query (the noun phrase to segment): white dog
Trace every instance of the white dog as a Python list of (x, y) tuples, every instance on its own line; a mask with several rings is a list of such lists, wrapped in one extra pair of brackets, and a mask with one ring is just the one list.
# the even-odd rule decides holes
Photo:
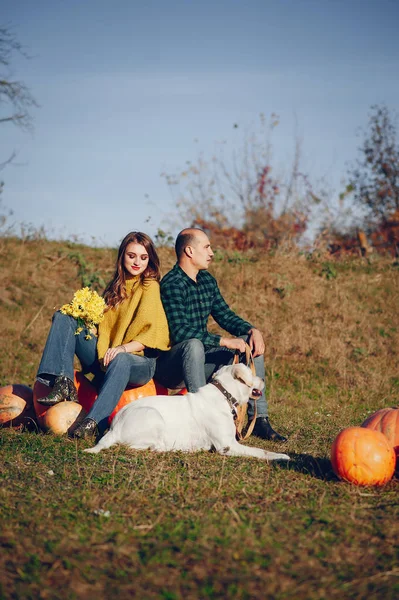
[(268, 452), (262, 449), (241, 445), (235, 440), (234, 405), (242, 405), (247, 403), (250, 397), (258, 397), (264, 386), (262, 379), (253, 375), (250, 369), (242, 364), (222, 367), (214, 376), (214, 383), (209, 383), (199, 389), (197, 393), (189, 393), (183, 396), (158, 396), (146, 397), (131, 403), (119, 411), (112, 422), (110, 429), (94, 447), (85, 450), (86, 452), (97, 453), (118, 443), (126, 445), (134, 449), (151, 449), (157, 451), (185, 451), (214, 450), (226, 456), (250, 456), (268, 460), (289, 460), (289, 456), (281, 453)]

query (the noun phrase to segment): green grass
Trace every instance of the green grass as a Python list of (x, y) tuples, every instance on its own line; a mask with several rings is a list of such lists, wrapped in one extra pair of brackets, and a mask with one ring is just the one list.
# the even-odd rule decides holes
[(313, 423), (301, 439), (287, 444), (293, 460), (287, 465), (266, 464), (254, 459), (234, 459), (207, 453), (196, 454), (135, 452), (120, 448), (89, 457), (80, 451), (85, 444), (41, 434), (1, 431), (1, 575), (3, 598), (231, 598), (321, 598), (364, 597), (395, 598), (398, 591), (398, 554), (399, 516), (396, 481), (382, 489), (358, 488), (338, 481), (324, 452), (305, 453), (297, 450), (310, 446), (315, 431)]
[[(383, 488), (360, 488), (337, 480), (329, 461), (332, 441), (343, 427), (360, 424), (372, 411), (399, 403), (399, 338), (398, 329), (399, 271), (388, 258), (334, 260), (330, 258), (276, 255), (249, 261), (234, 255), (234, 260), (217, 262), (211, 267), (232, 307), (263, 330), (266, 342), (266, 365), (271, 420), (276, 429), (290, 436), (284, 447), (251, 438), (248, 443), (288, 453), (292, 460), (287, 464), (267, 464), (255, 459), (229, 458), (210, 453), (187, 454), (135, 452), (119, 447), (93, 456), (81, 451), (88, 444), (35, 432), (0, 429), (0, 599), (167, 599), (171, 600), (224, 599), (296, 599), (373, 598), (387, 600), (399, 597), (399, 479), (394, 479)], [(32, 385), (54, 308), (69, 300), (84, 278), (94, 281), (108, 280), (113, 270), (115, 250), (87, 248), (67, 243), (0, 238), (0, 314), (3, 330), (0, 342), (0, 384), (21, 383)], [(173, 253), (163, 248), (161, 254), (164, 272), (173, 264)]]

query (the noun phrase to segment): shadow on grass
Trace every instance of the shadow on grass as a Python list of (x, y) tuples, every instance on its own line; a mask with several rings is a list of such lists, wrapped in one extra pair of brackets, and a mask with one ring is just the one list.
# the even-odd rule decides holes
[(331, 461), (325, 458), (320, 458), (314, 457), (308, 454), (298, 454), (289, 452), (291, 460), (286, 462), (279, 462), (279, 466), (280, 468), (305, 474), (324, 481), (338, 481), (338, 479), (334, 473), (332, 468)]

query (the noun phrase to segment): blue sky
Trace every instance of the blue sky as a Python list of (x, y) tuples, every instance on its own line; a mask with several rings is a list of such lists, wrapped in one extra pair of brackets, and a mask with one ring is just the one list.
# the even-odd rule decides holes
[[(395, 0), (208, 0), (154, 0), (140, 2), (133, 0), (1, 0), (1, 23), (12, 30), (31, 56), (30, 61), (17, 56), (13, 59), (13, 76), (27, 84), (41, 107), (32, 111), (35, 131), (30, 135), (8, 125), (1, 125), (0, 160), (5, 160), (13, 150), (18, 154), (14, 164), (1, 171), (5, 186), (1, 203), (14, 211), (13, 220), (45, 227), (53, 237), (77, 236), (83, 241), (116, 246), (127, 231), (139, 228), (154, 236), (159, 227), (175, 233), (181, 223), (173, 223), (174, 201), (161, 174), (179, 171), (201, 151), (211, 157), (219, 140), (234, 144), (241, 132), (256, 123), (259, 114), (277, 113), (281, 118), (273, 138), (276, 170), (290, 162), (296, 133), (302, 138), (302, 167), (314, 180), (325, 177), (338, 192), (349, 161), (355, 160), (360, 139), (357, 135), (359, 127), (366, 127), (370, 105), (385, 103), (391, 111), (399, 110), (399, 3)], [(233, 130), (233, 123), (239, 123), (239, 130)]]

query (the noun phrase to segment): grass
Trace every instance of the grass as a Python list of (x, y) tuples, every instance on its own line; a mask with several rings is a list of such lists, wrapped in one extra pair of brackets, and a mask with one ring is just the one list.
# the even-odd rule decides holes
[[(379, 407), (398, 405), (398, 323), (399, 269), (385, 258), (341, 260), (279, 254), (250, 262), (237, 259), (217, 262), (211, 267), (232, 307), (264, 331), (271, 420), (277, 429), (291, 436), (283, 449), (293, 458), (288, 465), (266, 464), (255, 459), (229, 458), (210, 453), (186, 454), (158, 454), (130, 451), (121, 447), (90, 457), (81, 451), (86, 444), (33, 431), (0, 430), (0, 546), (0, 599), (128, 598), (153, 599), (269, 599), (396, 598), (399, 594), (399, 510), (397, 478), (381, 489), (356, 487), (337, 480), (329, 462), (330, 445), (341, 428), (359, 424)], [(3, 237), (0, 241), (0, 312), (2, 325), (0, 383), (23, 383), (32, 385), (53, 310), (68, 300), (82, 283), (83, 274), (93, 282), (110, 279), (116, 251), (55, 242), (27, 242)], [(171, 251), (160, 250), (164, 272), (174, 263)], [(274, 451), (282, 447), (251, 438), (248, 442)]]

